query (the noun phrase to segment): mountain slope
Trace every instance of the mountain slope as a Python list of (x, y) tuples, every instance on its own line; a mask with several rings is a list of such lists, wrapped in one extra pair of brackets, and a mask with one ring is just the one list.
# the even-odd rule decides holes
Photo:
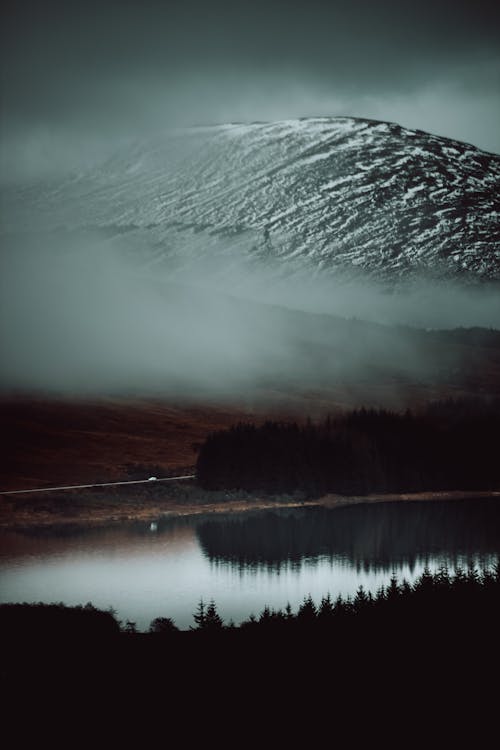
[(385, 280), (394, 280), (412, 273), (469, 280), (500, 279), (500, 157), (459, 142), (381, 122), (343, 117), (324, 117), (268, 123), (234, 124), (170, 132), (147, 142), (137, 142), (120, 150), (104, 163), (61, 184), (17, 192), (15, 215), (41, 222), (47, 227), (91, 228), (141, 241), (153, 258), (181, 266), (208, 257), (239, 258), (271, 265), (288, 274), (304, 269), (365, 274)]

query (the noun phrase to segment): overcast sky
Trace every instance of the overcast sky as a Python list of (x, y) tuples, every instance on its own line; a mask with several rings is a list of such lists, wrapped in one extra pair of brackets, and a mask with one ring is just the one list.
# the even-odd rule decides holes
[(2, 148), (14, 160), (19, 149), (36, 163), (59, 153), (59, 158), (101, 154), (117, 138), (157, 131), (167, 126), (241, 120), (262, 120), (312, 115), (356, 115), (396, 121), (404, 125), (463, 140), (500, 153), (500, 4), (482, 0), (369, 0), (303, 0), (245, 0), (138, 1), (7, 0), (2, 9)]

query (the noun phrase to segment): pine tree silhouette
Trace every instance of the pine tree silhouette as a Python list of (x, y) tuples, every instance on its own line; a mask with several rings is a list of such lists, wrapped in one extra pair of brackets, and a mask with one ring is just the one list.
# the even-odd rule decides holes
[(212, 599), (209, 604), (206, 611), (202, 628), (209, 630), (219, 630), (223, 628), (223, 620), (218, 614), (216, 605), (213, 599)]
[(190, 630), (201, 629), (204, 627), (206, 619), (205, 607), (202, 597), (198, 604), (196, 612), (193, 614), (193, 618), (196, 624), (196, 628), (191, 627)]

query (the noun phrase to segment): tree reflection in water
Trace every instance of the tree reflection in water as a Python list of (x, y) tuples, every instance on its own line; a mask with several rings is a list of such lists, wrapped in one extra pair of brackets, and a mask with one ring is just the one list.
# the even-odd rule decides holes
[(360, 505), (335, 509), (318, 508), (276, 510), (263, 513), (230, 514), (216, 519), (204, 520), (197, 525), (197, 533), (203, 550), (212, 563), (224, 562), (241, 569), (263, 568), (274, 571), (300, 565), (306, 561), (312, 564), (326, 558), (369, 572), (389, 572), (406, 564), (412, 570), (416, 565), (425, 563), (431, 558), (443, 558), (450, 566), (471, 558), (485, 562), (500, 549), (500, 504), (494, 499), (479, 499), (472, 501), (396, 502)]

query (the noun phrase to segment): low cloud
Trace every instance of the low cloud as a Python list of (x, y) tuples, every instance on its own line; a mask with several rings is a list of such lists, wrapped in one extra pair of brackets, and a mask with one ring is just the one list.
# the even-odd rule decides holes
[(162, 266), (151, 267), (130, 258), (130, 247), (95, 236), (20, 237), (10, 242), (2, 257), (0, 346), (2, 363), (0, 383), (3, 390), (60, 392), (77, 395), (114, 392), (172, 394), (185, 397), (207, 393), (228, 397), (278, 385), (306, 388), (351, 376), (370, 378), (371, 370), (385, 368), (415, 378), (430, 374), (437, 363), (422, 360), (422, 354), (405, 330), (348, 323), (323, 314), (395, 324), (413, 324), (432, 328), (480, 325), (500, 327), (500, 309), (497, 290), (415, 285), (396, 295), (360, 281), (346, 285), (327, 279), (277, 281), (275, 277), (235, 262), (222, 278), (209, 263), (173, 274)]

